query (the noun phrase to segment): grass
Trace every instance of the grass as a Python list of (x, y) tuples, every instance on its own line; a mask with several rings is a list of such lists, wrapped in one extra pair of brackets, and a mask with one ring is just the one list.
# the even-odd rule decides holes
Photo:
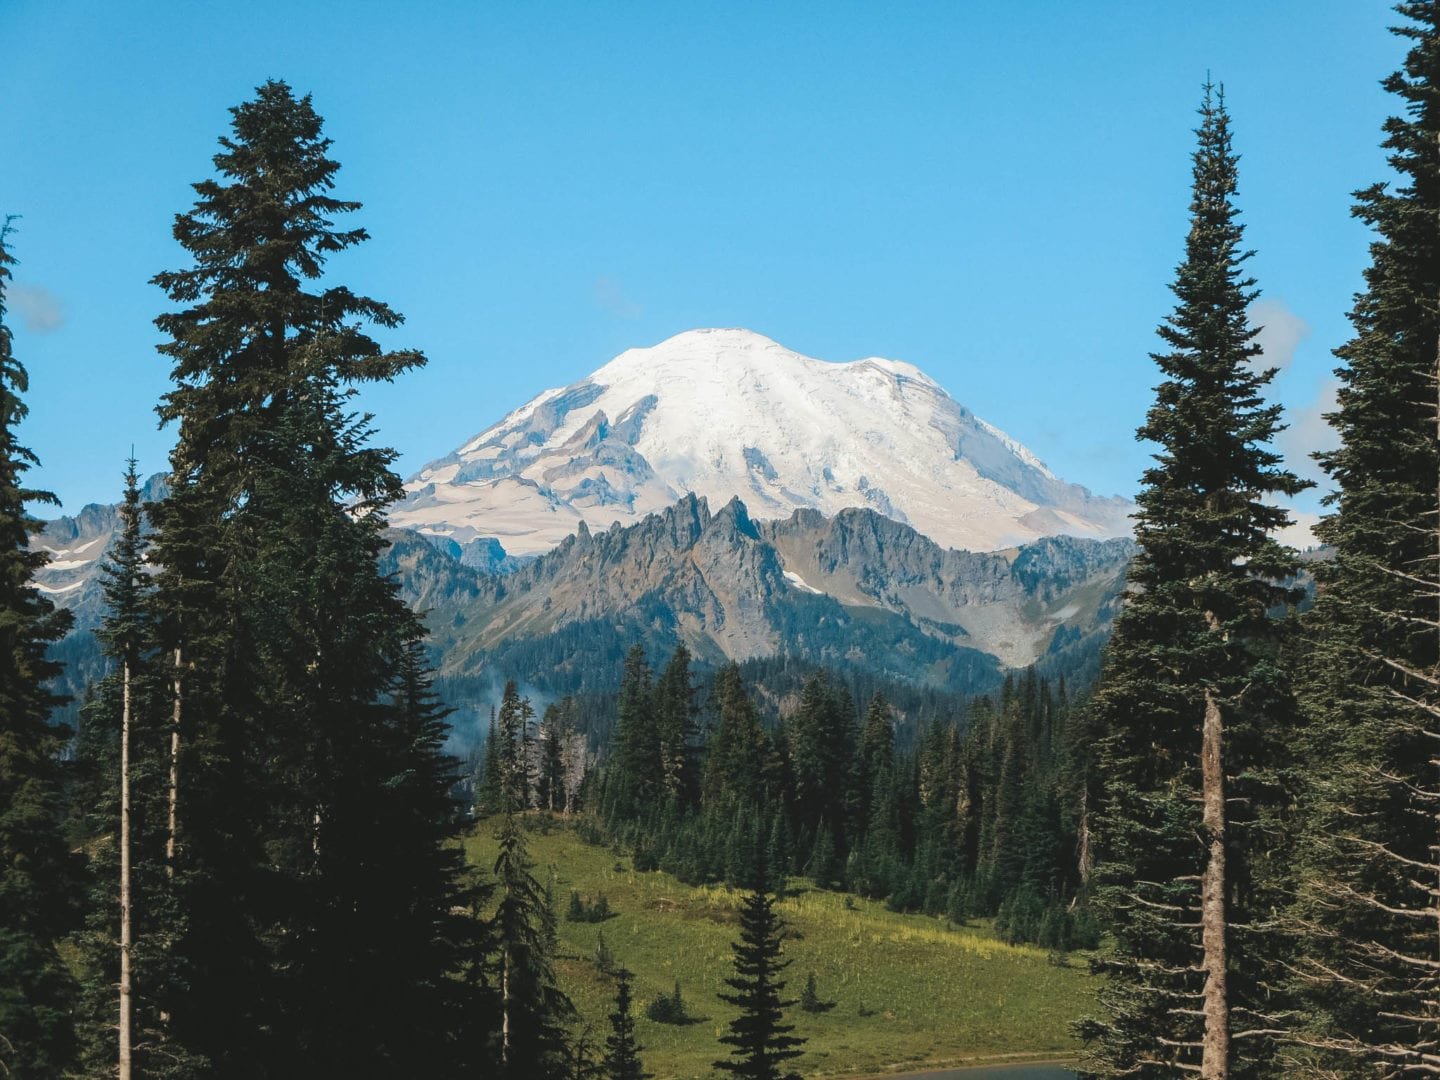
[[(1059, 967), (1044, 950), (1001, 943), (986, 925), (955, 927), (937, 918), (888, 912), (882, 904), (808, 887), (797, 879), (780, 909), (794, 936), (786, 942), (788, 997), (798, 997), (809, 971), (816, 974), (819, 997), (836, 1005), (816, 1015), (792, 1007), (788, 1018), (808, 1041), (806, 1055), (795, 1063), (805, 1076), (853, 1076), (937, 1066), (1070, 1058), (1077, 1050), (1069, 1024), (1091, 1006), (1096, 985), (1081, 957)], [(639, 1035), (647, 1068), (662, 1080), (713, 1077), (712, 1063), (726, 1049), (716, 1041), (734, 1012), (715, 997), (731, 970), (731, 941), (737, 938), (739, 893), (720, 886), (689, 887), (660, 872), (635, 872), (628, 856), (583, 843), (572, 829), (558, 828), (526, 837), (538, 880), (551, 887), (557, 912), (561, 954), (559, 976), (596, 1041), (603, 1045), (614, 989), (593, 962), (601, 932), (617, 963), (633, 971)], [(642, 1016), (645, 1004), (672, 990), (679, 978), (688, 1012), (704, 1020), (684, 1026), (662, 1025)], [(571, 889), (592, 900), (603, 891), (615, 916), (600, 924), (564, 921)], [(468, 842), (470, 856), (482, 867), (492, 866), (496, 850), (492, 826), (481, 825)]]

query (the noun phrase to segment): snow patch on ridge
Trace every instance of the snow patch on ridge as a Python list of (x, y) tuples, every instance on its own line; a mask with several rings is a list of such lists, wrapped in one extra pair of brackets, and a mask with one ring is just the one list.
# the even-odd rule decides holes
[(788, 582), (794, 587), (804, 592), (816, 595), (827, 595), (824, 591), (809, 585), (797, 572), (786, 570), (782, 574)]

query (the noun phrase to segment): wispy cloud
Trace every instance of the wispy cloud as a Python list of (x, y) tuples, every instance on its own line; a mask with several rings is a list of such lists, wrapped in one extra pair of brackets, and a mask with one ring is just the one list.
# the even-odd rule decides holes
[(620, 318), (631, 319), (639, 317), (642, 311), (641, 307), (626, 296), (619, 281), (613, 277), (602, 275), (594, 282), (594, 296), (597, 303), (612, 314)]
[(1337, 396), (1340, 381), (1331, 375), (1320, 386), (1313, 400), (1298, 407), (1288, 410), (1286, 418), (1289, 426), (1280, 436), (1278, 441), (1290, 467), (1300, 475), (1313, 480), (1322, 480), (1325, 474), (1311, 456), (1314, 452), (1335, 449), (1339, 444), (1338, 432), (1325, 420), (1325, 414), (1334, 412), (1338, 409)]
[(1282, 372), (1292, 364), (1297, 346), (1310, 334), (1310, 326), (1302, 317), (1292, 311), (1279, 300), (1260, 299), (1250, 306), (1247, 315), (1250, 325), (1261, 327), (1255, 342), (1262, 348), (1262, 354), (1255, 359), (1258, 366), (1279, 368)]
[(41, 286), (15, 282), (9, 289), (6, 297), (13, 309), (19, 314), (26, 330), (36, 333), (50, 333), (60, 330), (66, 322), (62, 304), (58, 296)]
[(1320, 520), (1320, 514), (1288, 506), (1291, 524), (1274, 532), (1274, 537), (1282, 543), (1301, 550), (1318, 546), (1319, 542), (1316, 537), (1313, 530)]

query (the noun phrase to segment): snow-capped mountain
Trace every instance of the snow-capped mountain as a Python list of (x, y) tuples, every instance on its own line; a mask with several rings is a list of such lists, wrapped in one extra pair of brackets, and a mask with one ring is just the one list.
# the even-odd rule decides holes
[(498, 557), (535, 555), (552, 549), (584, 523), (593, 531), (633, 524), (694, 492), (718, 507), (738, 496), (759, 520), (787, 518), (797, 509), (815, 509), (830, 517), (849, 507), (867, 507), (917, 530), (945, 547), (988, 552), (1056, 534), (1100, 538), (1128, 535), (1130, 502), (1099, 497), (1061, 480), (1024, 447), (959, 404), (938, 384), (909, 363), (877, 358), (838, 364), (802, 356), (757, 333), (736, 328), (684, 332), (654, 347), (630, 349), (574, 385), (547, 390), (447, 456), (428, 465), (407, 483), (407, 498), (391, 511), (392, 524), (455, 541), (471, 561), (491, 566)]

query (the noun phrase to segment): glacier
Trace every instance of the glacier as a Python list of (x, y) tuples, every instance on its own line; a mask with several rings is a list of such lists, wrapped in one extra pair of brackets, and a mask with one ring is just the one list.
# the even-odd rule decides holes
[(717, 506), (739, 497), (759, 521), (785, 518), (798, 509), (815, 509), (830, 517), (846, 508), (867, 508), (910, 526), (945, 548), (995, 552), (1054, 534), (1103, 539), (1129, 535), (1132, 503), (1117, 497), (1099, 497), (1054, 475), (1035, 455), (995, 426), (980, 419), (913, 364), (875, 357), (841, 363), (810, 358), (746, 329), (700, 329), (681, 333), (653, 347), (630, 349), (571, 386), (548, 389), (407, 480), (405, 497), (390, 513), (391, 524), (465, 545), (498, 542), (512, 558), (539, 555), (582, 529), (596, 531), (635, 523), (693, 492)]

